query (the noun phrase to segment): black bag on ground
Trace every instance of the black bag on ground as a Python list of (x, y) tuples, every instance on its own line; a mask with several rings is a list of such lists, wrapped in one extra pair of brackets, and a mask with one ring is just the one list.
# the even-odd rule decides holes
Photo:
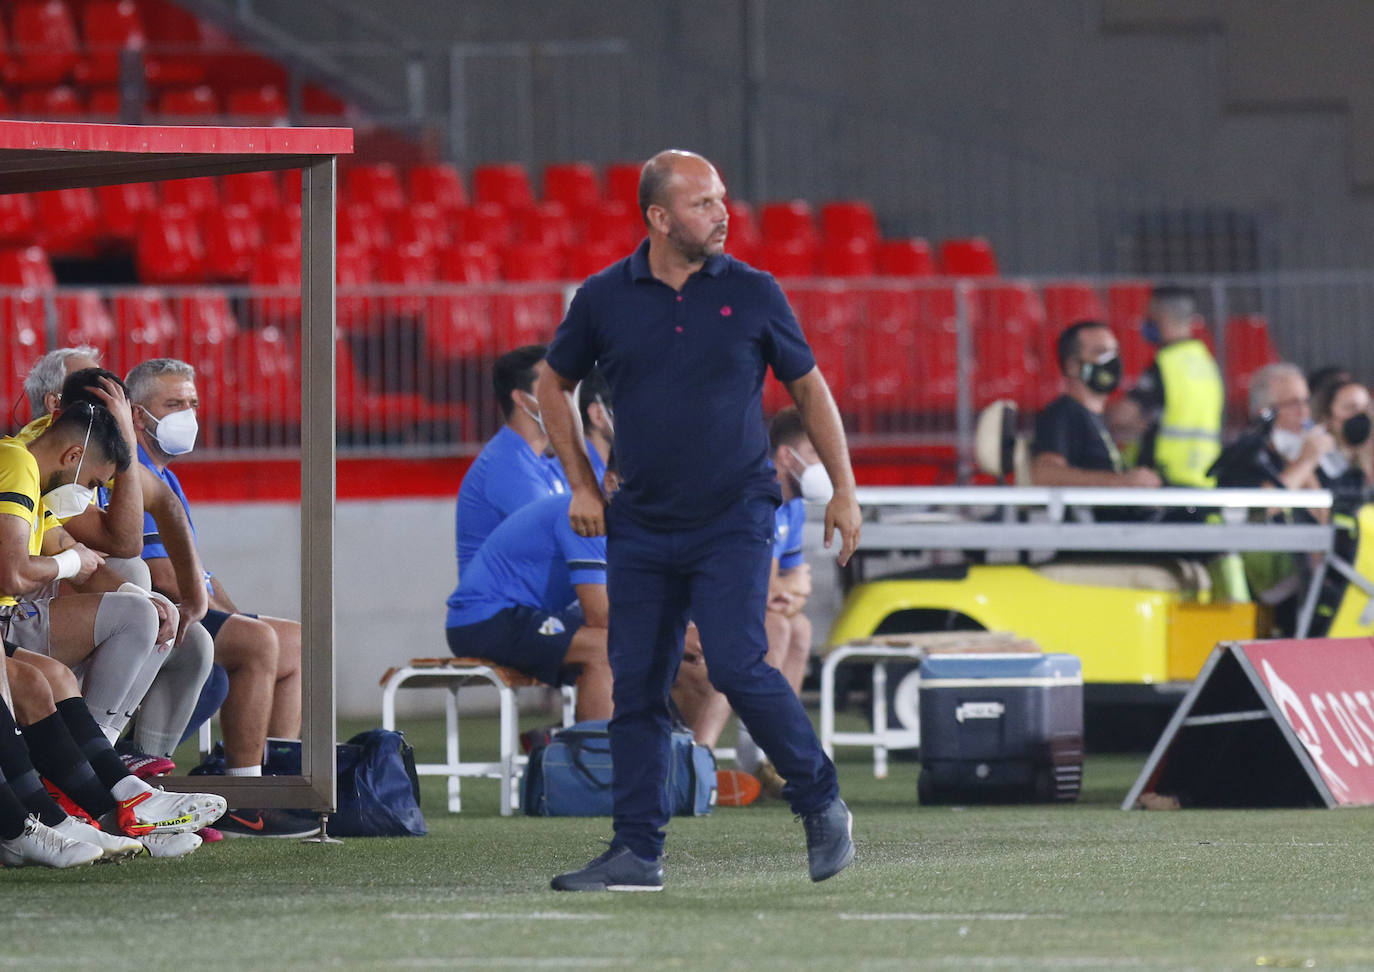
[(375, 729), (358, 734), (337, 747), (337, 811), (329, 820), (329, 833), (339, 836), (422, 836), (427, 834), (427, 826), (419, 805), (419, 786), (412, 750), (400, 732)]

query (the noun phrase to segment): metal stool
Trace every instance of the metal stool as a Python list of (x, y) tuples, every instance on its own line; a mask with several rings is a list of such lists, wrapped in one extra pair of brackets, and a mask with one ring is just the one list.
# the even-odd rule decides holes
[[(544, 684), (516, 670), (483, 658), (416, 658), (403, 666), (390, 668), (382, 677), (382, 728), (395, 730), (395, 695), (400, 688), (449, 688), (446, 700), (446, 763), (416, 764), (417, 775), (448, 776), (448, 810), (455, 813), (461, 811), (460, 781), (462, 777), (496, 778), (502, 781), (501, 815), (509, 815), (519, 808), (518, 782), (529, 759), (520, 750), (518, 735), (518, 711), (515, 689)], [(491, 684), (497, 689), (500, 703), (500, 759), (496, 762), (462, 762), (459, 753), (458, 693), (462, 687), (475, 682)], [(562, 686), (562, 725), (573, 725), (576, 699), (576, 686)]]

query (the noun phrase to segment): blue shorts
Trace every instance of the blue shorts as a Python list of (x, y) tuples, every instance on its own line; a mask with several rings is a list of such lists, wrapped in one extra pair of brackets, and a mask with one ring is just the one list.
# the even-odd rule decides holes
[(565, 666), (564, 662), (574, 634), (585, 623), (581, 610), (576, 607), (559, 612), (551, 612), (525, 606), (513, 606), (501, 610), (487, 620), (446, 629), (449, 647), (454, 656), (482, 658), (517, 670), (550, 685), (572, 684), (579, 673), (576, 666)]
[[(210, 635), (212, 640), (216, 638), (223, 625), (233, 614), (210, 608), (200, 622)], [(242, 616), (258, 620), (258, 615), (242, 612), (234, 612)]]

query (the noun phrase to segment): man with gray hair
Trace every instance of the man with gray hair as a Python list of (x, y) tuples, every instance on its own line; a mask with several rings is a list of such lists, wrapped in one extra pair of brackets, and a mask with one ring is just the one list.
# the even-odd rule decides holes
[(61, 387), (68, 375), (80, 370), (99, 366), (100, 352), (87, 344), (78, 346), (59, 348), (48, 352), (38, 359), (25, 377), (23, 388), (31, 409), (31, 415), (34, 420), (56, 411), (59, 405)]
[(1271, 464), (1280, 470), (1276, 476), (1284, 487), (1291, 489), (1320, 488), (1315, 472), (1322, 456), (1335, 448), (1335, 440), (1323, 426), (1313, 426), (1308, 384), (1300, 368), (1290, 363), (1277, 363), (1264, 366), (1253, 375), (1249, 391), (1249, 410), (1252, 418), (1260, 418), (1266, 410), (1273, 410), (1273, 422), (1267, 445), (1278, 460)]
[[(213, 639), (215, 661), (227, 670), (230, 691), (220, 712), (224, 739), (224, 772), (233, 776), (260, 776), (267, 737), (299, 740), (301, 722), (300, 623), (241, 612), (229, 597), (222, 580), (207, 570), (188, 582), (150, 515), (145, 520), (142, 554), (150, 572), (154, 589), (175, 601), (190, 594), (192, 586), (203, 588), (210, 606), (201, 622)], [(198, 433), (197, 410), (199, 406), (194, 367), (173, 358), (156, 358), (137, 365), (126, 377), (138, 442), (137, 461), (171, 491), (184, 511), (194, 540), (195, 532), (188, 501), (175, 474), (168, 467), (172, 459), (192, 452)], [(230, 809), (218, 826), (229, 836), (310, 836), (319, 827), (282, 811)]]

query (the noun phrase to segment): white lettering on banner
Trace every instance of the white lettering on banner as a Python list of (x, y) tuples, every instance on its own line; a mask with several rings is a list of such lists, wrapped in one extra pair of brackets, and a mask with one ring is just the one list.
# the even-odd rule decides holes
[[(1374, 722), (1374, 710), (1371, 710), (1370, 698), (1363, 691), (1356, 691), (1352, 699), (1349, 693), (1342, 692), (1342, 697), (1346, 702), (1347, 707), (1358, 728), (1370, 742), (1374, 742), (1374, 730), (1370, 726), (1370, 722)], [(1359, 715), (1359, 709), (1363, 709), (1364, 716), (1370, 721), (1363, 721)]]
[(1348, 739), (1354, 747), (1362, 762), (1367, 766), (1374, 762), (1371, 758), (1371, 751), (1359, 734), (1356, 728), (1356, 718), (1353, 713), (1353, 702), (1347, 692), (1343, 694), (1343, 699), (1338, 699), (1334, 693), (1328, 692), (1326, 696), (1327, 702), (1345, 731)]
[[(1350, 787), (1322, 759), (1323, 748), (1320, 743), (1319, 736), (1297, 693), (1277, 675), (1268, 660), (1264, 659), (1261, 664), (1263, 675), (1273, 697), (1284, 714), (1286, 720), (1306, 749), (1326, 781), (1343, 795), (1350, 793)], [(1301, 726), (1297, 725), (1293, 716), (1301, 720)]]
[(1348, 749), (1342, 742), (1339, 736), (1332, 728), (1326, 714), (1328, 706), (1318, 693), (1310, 693), (1309, 698), (1313, 708), (1332, 740), (1336, 748), (1351, 767), (1358, 767), (1359, 763), (1357, 756), (1354, 751)]
[(1005, 711), (1005, 706), (1001, 702), (991, 701), (989, 702), (967, 702), (959, 706), (956, 710), (956, 718), (959, 723), (963, 723), (967, 719), (993, 719), (1000, 718)]

